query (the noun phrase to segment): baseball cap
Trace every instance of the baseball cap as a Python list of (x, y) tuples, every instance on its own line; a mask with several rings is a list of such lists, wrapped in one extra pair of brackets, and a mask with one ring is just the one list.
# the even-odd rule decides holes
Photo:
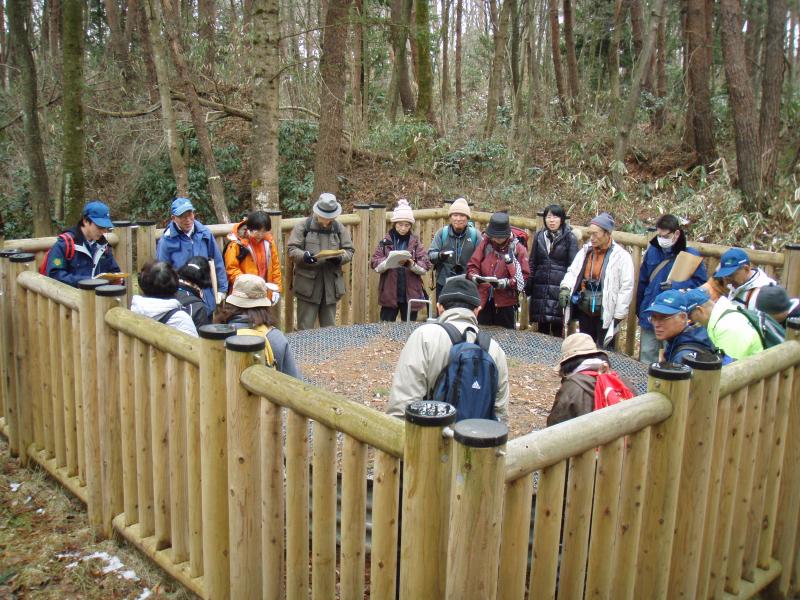
[(687, 312), (691, 312), (696, 308), (706, 303), (711, 299), (709, 294), (703, 288), (695, 288), (684, 292), (686, 309)]
[(100, 201), (94, 200), (85, 205), (82, 212), (82, 216), (87, 218), (99, 227), (106, 229), (113, 229), (114, 227), (110, 217), (110, 211), (107, 205)]
[(721, 256), (719, 265), (713, 277), (721, 278), (730, 276), (741, 267), (750, 263), (749, 258), (745, 251), (739, 248), (731, 248)]
[(668, 290), (661, 293), (656, 297), (651, 305), (642, 312), (645, 314), (655, 313), (669, 315), (675, 314), (681, 312), (689, 312), (686, 301), (688, 294), (677, 290)]
[(171, 214), (174, 216), (180, 216), (189, 211), (196, 211), (192, 203), (188, 198), (178, 197), (172, 202), (171, 209)]

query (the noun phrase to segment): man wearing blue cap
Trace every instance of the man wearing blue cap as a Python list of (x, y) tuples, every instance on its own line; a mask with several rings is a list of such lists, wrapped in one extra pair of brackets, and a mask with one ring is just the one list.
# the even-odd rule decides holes
[(193, 257), (198, 256), (213, 261), (213, 272), (216, 276), (216, 290), (211, 287), (203, 289), (203, 301), (211, 315), (218, 303), (222, 302), (228, 289), (228, 281), (221, 253), (212, 233), (207, 227), (195, 219), (195, 209), (190, 199), (178, 197), (171, 204), (171, 221), (157, 244), (156, 259), (170, 263), (177, 271)]
[(776, 285), (776, 281), (770, 277), (762, 269), (752, 267), (748, 255), (742, 248), (731, 248), (721, 256), (719, 266), (713, 277), (724, 280), (723, 281), (731, 290), (727, 298), (733, 302), (749, 309), (756, 309), (756, 301), (760, 288), (772, 285)]
[(47, 254), (46, 274), (50, 277), (72, 286), (76, 286), (80, 280), (94, 277), (104, 273), (117, 273), (121, 271), (114, 258), (112, 250), (107, 241), (104, 234), (114, 229), (108, 206), (102, 202), (96, 200), (88, 203), (83, 208), (80, 221), (72, 228), (59, 235), (57, 241)]
[(715, 352), (716, 348), (709, 338), (705, 328), (690, 324), (688, 315), (695, 306), (688, 302), (690, 297), (687, 293), (677, 290), (669, 290), (659, 294), (653, 301), (651, 305), (642, 312), (642, 317), (647, 319), (653, 329), (656, 339), (660, 342), (666, 342), (663, 359), (667, 362), (682, 363), (686, 357), (694, 358), (698, 353), (706, 352), (710, 353)]
[(716, 302), (712, 301), (708, 293), (700, 287), (686, 292), (686, 300), (689, 316), (693, 321), (705, 327), (709, 338), (713, 344), (734, 359), (738, 360), (757, 353), (764, 349), (759, 332), (755, 329), (746, 316), (737, 310), (735, 304), (725, 297), (720, 297)]

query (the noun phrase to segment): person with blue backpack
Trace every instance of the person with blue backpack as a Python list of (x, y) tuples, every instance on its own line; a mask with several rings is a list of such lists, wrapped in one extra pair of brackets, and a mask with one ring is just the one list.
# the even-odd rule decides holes
[(436, 277), (436, 293), (437, 299), (447, 279), (452, 276), (466, 273), (467, 266), (475, 249), (480, 241), (480, 231), (470, 222), (471, 210), (467, 201), (463, 198), (457, 198), (450, 206), (448, 210), (450, 223), (439, 230), (435, 233), (428, 252), (428, 256), (435, 269)]
[(496, 341), (478, 329), (477, 316), (481, 309), (481, 300), (476, 284), (462, 276), (456, 276), (447, 280), (438, 299), (437, 305), (440, 315), (436, 323), (426, 323), (413, 331), (401, 352), (395, 371), (386, 411), (389, 415), (403, 417), (406, 407), (413, 402), (423, 400), (445, 401), (454, 405), (457, 411), (457, 419), (478, 418), (506, 421), (509, 395), (508, 367), (505, 353)]

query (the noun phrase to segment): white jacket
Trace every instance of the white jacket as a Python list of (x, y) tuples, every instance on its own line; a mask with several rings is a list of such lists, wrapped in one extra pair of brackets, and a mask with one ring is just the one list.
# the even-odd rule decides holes
[(732, 288), (727, 298), (735, 303), (750, 309), (755, 309), (758, 294), (760, 288), (772, 285), (776, 285), (776, 281), (759, 268), (755, 268), (753, 273), (749, 279), (737, 288)]
[[(132, 312), (157, 320), (172, 309), (180, 307), (180, 302), (175, 298), (167, 299), (157, 298), (136, 295), (132, 296), (131, 309)], [(186, 312), (182, 310), (177, 310), (168, 320), (166, 325), (188, 334), (194, 337), (198, 337), (194, 323), (190, 315)]]
[[(434, 385), (439, 374), (447, 365), (452, 344), (445, 328), (435, 324), (424, 324), (416, 329), (409, 337), (401, 353), (395, 371), (388, 404), (385, 411), (390, 415), (404, 417), (406, 406), (412, 402), (425, 399)], [(507, 407), (509, 395), (508, 367), (505, 353), (496, 341), (492, 339), (488, 352), (494, 361), (498, 371), (498, 387), (495, 403), (495, 416), (504, 423), (507, 419)], [(462, 333), (469, 325), (478, 330), (477, 319), (473, 311), (465, 308), (451, 308), (440, 315), (439, 322), (452, 324)]]
[[(614, 319), (626, 319), (633, 295), (634, 279), (634, 267), (632, 258), (629, 252), (613, 241), (610, 251), (602, 285), (602, 327), (608, 330), (603, 343), (607, 344), (614, 337)], [(591, 249), (591, 241), (579, 250), (559, 286), (570, 288), (571, 294), (575, 294), (579, 276), (584, 267), (584, 261), (587, 254)], [(571, 302), (567, 307), (565, 314), (565, 322), (569, 321), (571, 314)]]

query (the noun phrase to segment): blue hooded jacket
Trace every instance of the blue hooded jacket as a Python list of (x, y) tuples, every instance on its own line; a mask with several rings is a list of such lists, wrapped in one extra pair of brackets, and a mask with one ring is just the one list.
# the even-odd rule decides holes
[[(190, 236), (179, 230), (173, 221), (169, 223), (157, 245), (156, 252), (156, 260), (168, 262), (176, 269), (180, 269), (191, 257), (198, 256), (214, 260), (215, 269), (218, 286), (218, 291), (226, 293), (228, 289), (228, 281), (222, 256), (211, 230), (195, 219), (193, 231)], [(216, 301), (211, 288), (204, 288), (203, 293), (203, 300), (210, 314), (216, 309)]]
[(711, 353), (716, 352), (716, 348), (708, 336), (706, 329), (700, 326), (695, 326), (689, 325), (682, 332), (667, 343), (664, 354), (664, 361), (682, 364), (684, 359), (688, 356), (694, 357), (697, 352), (704, 350)]
[[(640, 270), (637, 291), (637, 311), (641, 328), (652, 330), (652, 326), (642, 312), (651, 305), (655, 298), (662, 291), (661, 284), (666, 281), (675, 260), (682, 250), (694, 255), (699, 256), (697, 249), (687, 247), (685, 236), (682, 231), (680, 237), (671, 248), (665, 250), (659, 247), (656, 236), (651, 240), (644, 256)], [(689, 280), (672, 282), (672, 289), (690, 289), (698, 287), (707, 281), (708, 277), (705, 265), (701, 262)], [(668, 261), (650, 281), (652, 273), (664, 259)]]
[(89, 251), (87, 242), (81, 231), (80, 227), (75, 227), (64, 232), (72, 236), (75, 246), (74, 256), (69, 261), (66, 257), (66, 242), (59, 237), (47, 256), (46, 274), (50, 277), (67, 284), (76, 287), (80, 280), (92, 278), (103, 273), (115, 273), (120, 272), (120, 268), (114, 258), (112, 250), (103, 236), (97, 241), (93, 256)]

